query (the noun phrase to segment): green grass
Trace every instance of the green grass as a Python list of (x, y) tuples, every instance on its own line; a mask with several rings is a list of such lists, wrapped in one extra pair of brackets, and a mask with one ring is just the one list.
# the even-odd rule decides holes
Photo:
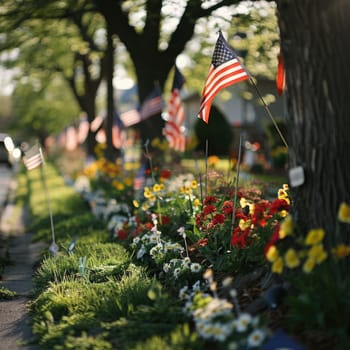
[[(53, 214), (56, 242), (60, 248), (57, 256), (51, 256), (48, 251), (43, 252), (41, 263), (34, 276), (35, 294), (30, 310), (33, 320), (33, 333), (41, 349), (94, 349), (98, 350), (143, 348), (154, 349), (153, 345), (165, 349), (200, 349), (201, 342), (189, 329), (186, 318), (183, 314), (177, 297), (171, 295), (150, 275), (146, 268), (134, 264), (132, 255), (121, 245), (111, 241), (111, 234), (102, 222), (93, 216), (87, 204), (70, 188), (66, 185), (54, 168), (48, 165), (46, 175), (46, 182)], [(29, 205), (31, 216), (31, 228), (35, 234), (34, 240), (51, 242), (51, 231), (47, 198), (39, 171), (35, 170), (27, 173), (20, 173), (18, 181), (22, 184), (18, 199)], [(69, 252), (68, 247), (74, 236), (76, 246)], [(81, 265), (82, 259), (86, 261), (85, 266)]]

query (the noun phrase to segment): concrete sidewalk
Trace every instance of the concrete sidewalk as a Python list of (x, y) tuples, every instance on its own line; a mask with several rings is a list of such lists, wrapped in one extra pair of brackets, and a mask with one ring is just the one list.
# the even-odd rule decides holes
[[(3, 211), (0, 220), (0, 231), (2, 239), (6, 241), (8, 247), (2, 247), (3, 250), (7, 248), (12, 264), (5, 267), (0, 285), (8, 289), (17, 293), (16, 297), (10, 300), (0, 301), (0, 350), (35, 350), (40, 348), (29, 344), (33, 338), (31, 333), (30, 318), (28, 311), (28, 306), (31, 300), (33, 285), (32, 279), (34, 271), (33, 267), (40, 257), (40, 251), (45, 247), (40, 243), (31, 243), (32, 234), (26, 232), (27, 213), (25, 209), (16, 207), (9, 201)], [(4, 256), (2, 250), (1, 255)]]

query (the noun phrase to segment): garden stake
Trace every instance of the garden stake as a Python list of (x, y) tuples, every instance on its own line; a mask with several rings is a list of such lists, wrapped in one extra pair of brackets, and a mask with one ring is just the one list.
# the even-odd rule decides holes
[(202, 175), (199, 168), (197, 156), (195, 159), (195, 166), (198, 173), (199, 179), (200, 191), (200, 195), (201, 203), (203, 203), (203, 190)]
[(233, 204), (233, 208), (231, 225), (231, 229), (233, 230), (235, 222), (236, 203), (237, 199), (238, 185), (240, 169), (241, 157), (242, 139), (242, 135), (240, 135), (239, 146), (238, 156), (237, 165), (237, 171), (235, 185), (234, 199)]
[(206, 174), (205, 185), (205, 198), (207, 195), (208, 177), (208, 139), (206, 139), (206, 143), (205, 156), (205, 170)]
[(254, 87), (265, 109), (273, 124), (287, 149), (289, 148), (287, 143), (282, 133), (275, 120), (275, 119), (269, 109), (258, 88), (255, 82), (252, 78), (249, 78), (249, 80)]
[(145, 149), (145, 155), (146, 157), (149, 161), (150, 168), (151, 172), (152, 182), (153, 186), (155, 183), (155, 179), (154, 175), (153, 170), (152, 158), (151, 157), (148, 149), (149, 139), (147, 139), (144, 145)]
[(44, 163), (44, 158), (41, 147), (39, 147), (39, 149), (40, 155), (42, 159), (42, 163), (40, 167), (40, 171), (42, 180), (44, 187), (48, 206), (50, 218), (51, 227), (52, 239), (52, 243), (50, 247), (49, 248), (50, 252), (54, 255), (56, 255), (59, 249), (55, 241), (55, 236), (53, 218), (52, 212), (51, 205), (48, 188), (46, 182), (44, 170), (45, 162)]

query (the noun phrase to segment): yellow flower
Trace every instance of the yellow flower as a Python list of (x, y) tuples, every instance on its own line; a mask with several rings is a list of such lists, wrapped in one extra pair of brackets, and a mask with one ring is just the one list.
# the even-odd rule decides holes
[(310, 258), (306, 260), (303, 266), (303, 271), (306, 273), (310, 273), (313, 269), (315, 265), (315, 261), (312, 259)]
[(152, 193), (149, 188), (150, 187), (145, 187), (144, 190), (144, 197), (146, 198), (150, 198), (152, 194)]
[(284, 210), (283, 210), (279, 212), (279, 216), (283, 218), (284, 218), (288, 215), (288, 211)]
[(338, 217), (339, 221), (347, 223), (350, 223), (350, 206), (344, 202), (342, 203), (341, 204), (339, 208), (338, 215)]
[(131, 186), (133, 185), (133, 179), (131, 177), (127, 177), (124, 182), (126, 186), (130, 187)]
[(285, 218), (281, 223), (280, 229), (279, 232), (279, 238), (282, 239), (289, 235), (293, 232), (293, 220), (291, 215), (289, 215), (285, 217)]
[(283, 189), (284, 191), (288, 191), (289, 189), (289, 185), (287, 184), (283, 184)]
[(323, 245), (322, 244), (318, 244), (312, 246), (308, 253), (309, 258), (314, 260), (315, 262), (315, 263), (319, 264), (327, 258), (327, 253), (324, 249)]
[(160, 190), (160, 185), (158, 184), (154, 184), (153, 189), (154, 192), (159, 192)]
[(139, 202), (138, 201), (134, 199), (133, 202), (133, 204), (135, 208), (139, 208)]
[(325, 235), (325, 231), (322, 229), (311, 229), (308, 233), (305, 240), (305, 244), (308, 245), (313, 245), (317, 244), (322, 241)]
[(279, 257), (279, 253), (275, 245), (271, 245), (266, 253), (266, 258), (269, 262), (273, 262), (277, 260)]
[(241, 208), (244, 208), (249, 204), (247, 200), (243, 197), (240, 199), (240, 204)]
[(197, 197), (195, 200), (194, 198), (193, 205), (197, 207), (200, 206), (201, 203), (199, 199)]
[(296, 252), (294, 249), (290, 248), (286, 253), (285, 256), (285, 260), (287, 267), (292, 269), (299, 266), (300, 265), (300, 261)]
[(198, 184), (196, 180), (192, 180), (191, 185), (192, 189), (196, 189), (198, 186)]
[(239, 228), (243, 231), (251, 226), (251, 220), (246, 220), (246, 221), (242, 219), (240, 219), (239, 224)]
[(149, 205), (147, 203), (143, 203), (141, 208), (143, 211), (147, 211), (149, 209)]
[(271, 267), (272, 271), (273, 272), (279, 274), (281, 274), (283, 271), (283, 261), (282, 257), (278, 257), (273, 263), (272, 268)]
[(118, 190), (122, 191), (122, 189), (123, 191), (125, 187), (124, 184), (115, 180), (113, 181), (112, 182), (112, 186)]
[(339, 258), (342, 258), (348, 256), (350, 253), (350, 246), (344, 245), (345, 244), (340, 244), (333, 249), (332, 250), (333, 255), (334, 255)]
[(279, 189), (278, 192), (278, 199), (283, 199), (288, 198), (288, 196), (287, 192), (283, 189)]

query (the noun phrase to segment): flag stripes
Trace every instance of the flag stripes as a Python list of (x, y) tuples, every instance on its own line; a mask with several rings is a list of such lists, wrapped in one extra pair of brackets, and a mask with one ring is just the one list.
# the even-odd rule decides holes
[(241, 64), (231, 48), (228, 45), (220, 32), (214, 51), (212, 61), (202, 95), (201, 103), (198, 117), (207, 123), (209, 122), (209, 117), (212, 101), (219, 91), (233, 84), (249, 79), (249, 75)]
[(141, 116), (137, 109), (132, 109), (130, 110), (120, 114), (120, 118), (124, 126), (127, 127), (134, 125), (140, 122), (141, 120)]
[(42, 156), (39, 147), (36, 145), (26, 152), (24, 158), (23, 156), (23, 161), (25, 166), (27, 170), (32, 170), (36, 168), (42, 164), (43, 162)]
[(180, 90), (185, 81), (184, 78), (179, 70), (175, 64), (175, 71), (173, 85), (171, 95), (168, 104), (168, 120), (165, 126), (164, 131), (165, 136), (169, 142), (169, 146), (175, 150), (183, 152), (185, 149), (186, 141), (185, 137), (183, 133), (183, 124), (185, 117), (185, 113), (183, 105), (181, 99), (180, 94)]
[(142, 104), (140, 110), (140, 114), (141, 120), (144, 120), (158, 113), (161, 113), (164, 107), (164, 101), (162, 97), (161, 91), (159, 87), (156, 87), (145, 100)]

